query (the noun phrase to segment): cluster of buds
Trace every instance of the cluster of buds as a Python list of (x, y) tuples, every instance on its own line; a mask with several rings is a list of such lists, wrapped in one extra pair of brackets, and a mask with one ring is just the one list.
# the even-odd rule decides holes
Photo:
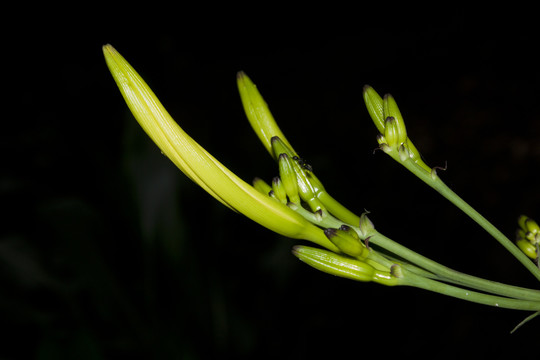
[(519, 248), (530, 258), (534, 260), (538, 263), (540, 255), (539, 246), (540, 248), (540, 228), (537, 222), (530, 218), (522, 214), (518, 219), (519, 228), (516, 235), (516, 243)]
[(384, 152), (401, 161), (412, 161), (424, 170), (431, 174), (434, 173), (433, 169), (426, 165), (416, 147), (408, 137), (404, 121), (400, 111), (394, 98), (389, 93), (382, 97), (371, 87), (367, 85), (363, 89), (363, 96), (368, 112), (379, 132), (377, 139), (380, 147)]
[(257, 88), (244, 73), (239, 73), (237, 79), (238, 87), (247, 117), (260, 140), (274, 159), (278, 162), (279, 176), (275, 177), (270, 185), (257, 178), (252, 186), (240, 179), (191, 138), (172, 118), (146, 83), (121, 55), (111, 45), (105, 45), (103, 49), (107, 64), (129, 108), (143, 129), (169, 159), (187, 176), (216, 199), (234, 211), (241, 213), (263, 226), (283, 236), (310, 241), (326, 249), (303, 246), (296, 246), (293, 252), (299, 259), (312, 266), (328, 273), (361, 281), (373, 281), (387, 285), (396, 285), (403, 279), (397, 265), (388, 267), (377, 262), (364, 242), (374, 231), (374, 227), (365, 214), (360, 217), (351, 212), (330, 196), (307, 163), (300, 158), (279, 128)]

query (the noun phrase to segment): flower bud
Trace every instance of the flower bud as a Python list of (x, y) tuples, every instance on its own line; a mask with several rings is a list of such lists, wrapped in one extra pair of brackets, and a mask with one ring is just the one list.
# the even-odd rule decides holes
[(535, 245), (525, 239), (521, 238), (516, 241), (516, 244), (521, 250), (525, 255), (532, 259), (537, 259), (538, 255), (537, 253), (537, 249)]
[(537, 222), (530, 218), (524, 215), (521, 215), (518, 220), (518, 223), (521, 229), (525, 232), (525, 236), (524, 237), (528, 240), (534, 243), (540, 241), (540, 228)]
[(279, 154), (278, 161), (279, 171), (282, 181), (284, 189), (290, 201), (296, 204), (300, 204), (300, 199), (298, 189), (298, 183), (296, 173), (293, 166), (294, 162), (286, 153)]
[(385, 126), (385, 118), (383, 108), (383, 100), (375, 90), (371, 86), (367, 85), (363, 89), (363, 96), (368, 112), (370, 116), (377, 128), (380, 133), (383, 134)]
[(267, 105), (256, 86), (244, 72), (237, 73), (237, 84), (246, 115), (252, 127), (259, 138), (270, 154), (274, 156), (274, 159), (277, 159), (279, 155), (272, 151), (272, 137), (277, 136), (292, 150), (292, 147), (283, 134), (273, 117)]
[[(364, 246), (356, 233), (348, 226), (342, 229), (337, 229), (329, 228), (323, 231), (328, 239), (345, 254), (357, 258), (365, 259), (369, 254), (369, 250)], [(351, 234), (351, 230), (355, 234), (353, 235)]]
[(364, 282), (372, 281), (375, 275), (375, 269), (371, 266), (361, 261), (339, 255), (333, 252), (311, 247), (303, 246), (295, 246), (293, 249), (293, 254), (307, 264), (319, 270), (333, 275)]
[(292, 158), (295, 156), (297, 156), (294, 152), (280, 137), (276, 136), (275, 136), (271, 138), (271, 143), (272, 151), (275, 157), (275, 159), (279, 159), (280, 154), (285, 154), (289, 157)]
[(255, 177), (252, 182), (254, 188), (261, 193), (265, 195), (270, 195), (268, 194), (272, 191), (272, 187), (268, 184), (262, 179), (257, 177)]
[(274, 195), (281, 203), (286, 204), (288, 203), (286, 190), (281, 180), (278, 176), (277, 176), (273, 178), (272, 183), (272, 191)]

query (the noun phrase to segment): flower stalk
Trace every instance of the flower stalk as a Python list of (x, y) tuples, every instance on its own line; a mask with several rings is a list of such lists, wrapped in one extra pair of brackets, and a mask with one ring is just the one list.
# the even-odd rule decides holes
[[(274, 177), (270, 184), (256, 177), (251, 186), (229, 170), (186, 133), (170, 116), (151, 89), (122, 56), (109, 44), (103, 50), (107, 64), (130, 110), (143, 129), (169, 159), (189, 178), (224, 205), (277, 233), (291, 238), (307, 240), (323, 248), (300, 245), (293, 247), (293, 254), (306, 264), (329, 274), (363, 282), (369, 281), (388, 286), (412, 286), (477, 303), (519, 310), (540, 311), (540, 290), (528, 289), (487, 280), (453, 270), (421, 255), (388, 238), (378, 231), (365, 212), (359, 217), (329, 195), (322, 183), (313, 172), (313, 168), (300, 157), (280, 129), (255, 84), (242, 72), (238, 73), (237, 85), (247, 118), (265, 148), (277, 163), (279, 175)], [(388, 94), (381, 98), (371, 87), (365, 86), (363, 94), (368, 112), (379, 132), (377, 139), (381, 149), (457, 206), (499, 241), (540, 280), (540, 271), (527, 256), (538, 260), (540, 231), (537, 223), (526, 217), (520, 217), (517, 245), (509, 241), (504, 235), (444, 184), (435, 171), (423, 161), (417, 149), (409, 138), (402, 115), (394, 98)]]

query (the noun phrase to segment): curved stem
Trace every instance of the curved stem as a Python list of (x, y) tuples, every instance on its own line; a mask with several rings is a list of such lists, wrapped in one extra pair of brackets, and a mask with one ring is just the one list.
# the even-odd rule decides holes
[(419, 178), (434, 189), (460, 209), (483, 228), (491, 235), (502, 245), (519, 261), (540, 281), (540, 270), (520, 249), (492, 224), (454, 192), (433, 172), (428, 173), (421, 167), (409, 159), (401, 161), (397, 155), (392, 151), (391, 156)]
[(416, 287), (472, 302), (491, 306), (519, 310), (540, 311), (540, 301), (532, 301), (508, 298), (476, 292), (422, 277), (410, 272), (404, 272), (401, 284)]
[(540, 290), (529, 289), (501, 283), (488, 280), (459, 272), (449, 268), (419, 254), (399, 244), (378, 232), (374, 231), (370, 238), (370, 242), (377, 245), (390, 252), (417, 266), (437, 275), (445, 281), (452, 282), (478, 290), (519, 299), (534, 300), (540, 301)]

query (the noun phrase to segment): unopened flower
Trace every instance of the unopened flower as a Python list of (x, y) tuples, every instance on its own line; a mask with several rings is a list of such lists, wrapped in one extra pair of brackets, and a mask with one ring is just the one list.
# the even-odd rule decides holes
[(306, 239), (329, 249), (337, 251), (336, 247), (327, 239), (322, 230), (311, 223), (285, 205), (263, 194), (239, 178), (211, 155), (188, 135), (172, 118), (146, 83), (120, 54), (110, 45), (105, 45), (103, 50), (107, 64), (128, 106), (135, 117), (144, 130), (163, 152), (181, 171), (215, 198), (230, 208), (245, 215), (260, 224), (275, 232), (288, 237), (299, 239)]
[(358, 281), (367, 282), (371, 281), (388, 286), (398, 285), (402, 282), (400, 278), (392, 274), (392, 269), (378, 269), (364, 261), (344, 255), (337, 254), (333, 252), (307, 246), (295, 246), (293, 249), (293, 254), (305, 263), (319, 270), (333, 275)]
[(538, 260), (539, 256), (538, 252), (540, 244), (540, 227), (537, 222), (530, 218), (522, 214), (518, 219), (519, 228), (517, 231), (516, 245), (530, 258), (533, 259)]
[(394, 158), (405, 161), (410, 159), (430, 174), (433, 170), (425, 164), (421, 157), (419, 152), (408, 137), (403, 118), (395, 100), (391, 95), (387, 94), (383, 98), (371, 87), (367, 85), (363, 89), (363, 96), (368, 112), (379, 132), (377, 139), (381, 149), (387, 153), (391, 153), (395, 154)]

